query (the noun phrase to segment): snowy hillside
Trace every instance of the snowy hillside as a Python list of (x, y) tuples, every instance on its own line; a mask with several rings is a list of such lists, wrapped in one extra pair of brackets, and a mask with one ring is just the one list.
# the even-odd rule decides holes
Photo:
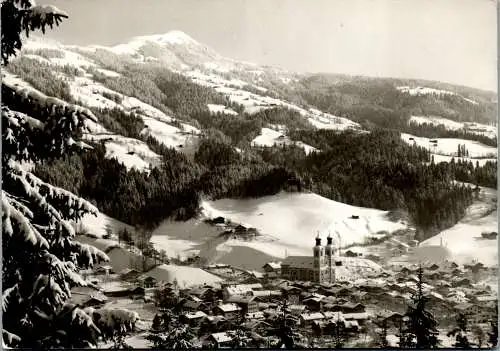
[(488, 125), (479, 123), (465, 122), (458, 122), (448, 119), (440, 117), (432, 116), (412, 116), (409, 121), (409, 123), (424, 124), (424, 123), (431, 124), (437, 126), (443, 125), (447, 130), (461, 130), (465, 132), (477, 134), (486, 136), (492, 138), (497, 138), (497, 127), (494, 125)]
[(301, 142), (295, 142), (291, 140), (283, 134), (274, 130), (267, 128), (262, 128), (261, 134), (252, 140), (252, 146), (266, 146), (270, 147), (276, 145), (280, 146), (289, 145), (295, 145), (304, 149), (305, 153), (308, 154), (314, 151), (318, 151), (317, 149), (309, 145), (305, 144)]
[[(236, 223), (242, 223), (257, 229), (263, 235), (252, 241), (245, 241), (234, 239), (227, 242), (223, 246), (247, 246), (273, 256), (284, 257), (286, 250), (289, 255), (309, 255), (318, 231), (325, 241), (329, 232), (338, 244), (338, 236), (340, 235), (342, 247), (354, 243), (361, 243), (368, 237), (382, 231), (392, 232), (396, 230), (406, 228), (407, 224), (393, 222), (386, 218), (387, 211), (352, 206), (330, 200), (315, 194), (299, 193), (280, 193), (280, 194), (253, 199), (224, 199), (202, 203), (204, 215), (211, 218), (218, 216), (222, 216)], [(350, 218), (359, 215), (358, 219)]]
[(106, 149), (106, 158), (115, 158), (129, 169), (135, 168), (137, 170), (142, 171), (146, 171), (151, 167), (158, 166), (161, 162), (161, 156), (155, 153), (149, 148), (147, 144), (139, 140), (131, 138), (127, 138), (119, 135), (111, 134), (88, 134), (83, 137), (88, 140), (104, 142), (104, 145)]
[[(253, 114), (266, 109), (281, 107), (297, 112), (316, 129), (344, 130), (349, 129), (360, 130), (360, 125), (346, 118), (338, 117), (307, 106), (300, 106), (282, 99), (277, 98), (266, 88), (259, 86), (259, 82), (265, 82), (276, 78), (283, 83), (294, 81), (294, 74), (278, 68), (260, 66), (225, 58), (180, 31), (173, 31), (160, 35), (142, 36), (134, 38), (129, 42), (111, 47), (95, 46), (82, 47), (62, 45), (58, 43), (35, 38), (28, 42), (25, 51), (25, 57), (51, 65), (75, 67), (79, 71), (79, 76), (70, 76), (57, 72), (58, 76), (68, 83), (72, 97), (84, 106), (106, 109), (120, 109), (128, 113), (133, 112), (143, 120), (146, 126), (141, 134), (151, 136), (165, 145), (191, 154), (195, 151), (192, 147), (201, 131), (186, 123), (182, 123), (182, 128), (171, 124), (174, 118), (134, 97), (121, 94), (96, 81), (93, 76), (94, 71), (109, 77), (120, 77), (121, 73), (100, 66), (90, 58), (85, 58), (86, 53), (109, 52), (112, 60), (126, 60), (123, 62), (157, 62), (188, 78), (194, 83), (208, 87), (227, 97), (229, 101), (242, 105), (246, 113)], [(218, 104), (207, 104), (208, 110), (213, 113), (221, 113), (227, 115), (237, 115), (236, 111), (226, 106)], [(121, 155), (119, 159), (130, 167), (135, 163), (137, 169), (145, 169), (151, 162), (144, 160), (140, 161)], [(298, 140), (297, 144), (305, 149), (307, 153), (314, 149)], [(122, 153), (118, 150), (111, 150), (109, 155)], [(246, 78), (241, 80), (240, 74)], [(48, 49), (48, 54), (42, 51)], [(109, 142), (109, 148), (113, 148)]]
[[(451, 138), (438, 138), (434, 139), (422, 137), (417, 137), (411, 134), (401, 133), (401, 139), (411, 145), (417, 145), (429, 149), (435, 157), (435, 162), (450, 162), (452, 157), (457, 157), (458, 153), (458, 145), (464, 145), (470, 156), (462, 159), (470, 160), (475, 164), (476, 161), (480, 161), (480, 163), (486, 162), (488, 160), (495, 161), (497, 157), (497, 148), (485, 145), (475, 141)], [(436, 140), (438, 143), (432, 143), (431, 140)]]
[(480, 233), (487, 232), (498, 232), (497, 203), (497, 194), (496, 189), (482, 188), (478, 199), (469, 207), (465, 216), (461, 221), (454, 226), (433, 237), (428, 239), (421, 243), (421, 247), (442, 245), (448, 249), (452, 256), (453, 260), (459, 263), (469, 263), (474, 260), (481, 262), (489, 266), (498, 264), (498, 246), (497, 239), (492, 240), (483, 238)]
[(446, 95), (451, 96), (457, 96), (470, 103), (475, 105), (479, 104), (476, 101), (469, 99), (450, 91), (425, 87), (417, 87), (401, 86), (396, 88), (402, 92), (414, 96), (431, 95), (438, 96), (442, 96)]

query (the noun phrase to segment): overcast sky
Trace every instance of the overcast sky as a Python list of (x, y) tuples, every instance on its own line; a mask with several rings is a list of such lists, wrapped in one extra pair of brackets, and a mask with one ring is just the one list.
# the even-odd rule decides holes
[(171, 30), (181, 30), (227, 57), (263, 64), (275, 65), (300, 72), (325, 72), (430, 79), (460, 84), (497, 91), (497, 13), (495, 0), (38, 0), (38, 3), (50, 3), (69, 13), (71, 18), (48, 35), (66, 44), (92, 44), (111, 45), (125, 42), (133, 36), (165, 33)]

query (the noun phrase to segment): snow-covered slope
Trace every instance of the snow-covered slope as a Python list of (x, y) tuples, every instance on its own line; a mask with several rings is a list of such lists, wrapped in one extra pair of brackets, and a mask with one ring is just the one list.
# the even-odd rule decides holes
[(88, 140), (103, 142), (106, 149), (106, 158), (115, 158), (129, 169), (135, 168), (137, 170), (142, 171), (146, 171), (151, 167), (158, 166), (161, 162), (161, 156), (155, 153), (149, 148), (147, 144), (142, 141), (136, 139), (124, 137), (120, 135), (112, 134), (88, 134), (83, 136)]
[(470, 103), (475, 105), (479, 104), (476, 101), (469, 99), (450, 91), (425, 87), (417, 87), (401, 86), (396, 88), (402, 92), (414, 96), (430, 95), (437, 96), (446, 96), (444, 95), (453, 96), (457, 96)]
[[(458, 157), (458, 145), (464, 145), (470, 156), (462, 159), (470, 160), (475, 164), (476, 161), (486, 162), (486, 160), (495, 161), (497, 157), (497, 148), (485, 145), (476, 141), (462, 139), (448, 138), (438, 138), (434, 139), (422, 137), (417, 137), (411, 134), (401, 133), (401, 139), (411, 145), (417, 145), (429, 149), (435, 157), (435, 162), (448, 161), (448, 156), (451, 161), (451, 157)], [(438, 143), (432, 143), (431, 140), (436, 140)]]
[(261, 134), (252, 140), (251, 144), (254, 146), (266, 146), (270, 147), (275, 145), (280, 146), (291, 145), (295, 145), (304, 149), (305, 153), (308, 154), (314, 151), (318, 151), (317, 149), (300, 141), (293, 141), (291, 140), (283, 134), (269, 128), (262, 128)]
[(496, 189), (482, 188), (479, 195), (479, 199), (475, 201), (467, 210), (465, 217), (458, 223), (452, 227), (431, 238), (426, 240), (419, 245), (423, 247), (442, 245), (451, 253), (452, 259), (458, 263), (469, 263), (474, 260), (481, 262), (487, 266), (498, 265), (498, 244), (497, 240), (486, 239), (481, 236), (482, 232), (498, 232), (497, 201), (497, 194)]
[(158, 281), (173, 283), (176, 281), (179, 287), (186, 288), (201, 285), (217, 285), (221, 283), (222, 279), (199, 268), (184, 266), (161, 264), (163, 265), (158, 266), (147, 272), (146, 275), (154, 278)]
[[(330, 200), (315, 194), (301, 193), (280, 193), (280, 194), (253, 199), (225, 199), (203, 203), (203, 212), (208, 217), (224, 216), (234, 222), (248, 225), (257, 229), (263, 235), (252, 241), (243, 241), (235, 239), (224, 245), (247, 246), (263, 252), (273, 256), (284, 257), (286, 252), (291, 255), (309, 255), (318, 231), (325, 241), (329, 232), (338, 243), (338, 236), (341, 236), (341, 247), (353, 243), (361, 243), (369, 236), (381, 231), (391, 232), (400, 229), (406, 228), (407, 224), (401, 222), (395, 223), (386, 218), (387, 211), (357, 207)], [(350, 218), (359, 215), (358, 219)]]
[(219, 113), (231, 115), (235, 115), (239, 114), (235, 111), (223, 105), (213, 104), (207, 104), (207, 106), (210, 112), (215, 113)]
[(124, 229), (130, 230), (134, 230), (131, 226), (116, 219), (110, 217), (100, 212), (97, 216), (90, 214), (85, 215), (81, 220), (73, 224), (74, 228), (76, 229), (77, 233), (82, 234), (87, 233), (97, 237), (101, 238), (106, 235), (108, 227), (115, 236), (120, 231)]
[(424, 123), (431, 124), (437, 126), (441, 125), (450, 130), (461, 130), (465, 132), (476, 134), (484, 135), (491, 138), (497, 138), (497, 125), (488, 125), (479, 123), (467, 122), (458, 122), (448, 119), (440, 117), (434, 116), (411, 116), (409, 123), (424, 124)]

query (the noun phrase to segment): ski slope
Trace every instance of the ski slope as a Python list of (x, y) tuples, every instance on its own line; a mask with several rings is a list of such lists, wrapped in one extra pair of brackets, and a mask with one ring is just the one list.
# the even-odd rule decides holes
[[(381, 231), (392, 232), (399, 229), (407, 228), (407, 224), (402, 222), (392, 222), (386, 218), (387, 212), (375, 209), (357, 207), (333, 201), (312, 193), (284, 193), (253, 199), (225, 199), (214, 201), (204, 201), (202, 205), (204, 215), (210, 218), (222, 216), (236, 223), (241, 223), (256, 228), (262, 235), (251, 241), (244, 241), (234, 238), (223, 244), (219, 249), (223, 249), (229, 246), (246, 246), (276, 257), (285, 257), (285, 252), (290, 255), (309, 255), (314, 244), (314, 239), (319, 232), (325, 243), (327, 235), (331, 233), (338, 245), (344, 246), (354, 243), (361, 243), (369, 236)], [(351, 219), (352, 214), (360, 217), (358, 219)]]

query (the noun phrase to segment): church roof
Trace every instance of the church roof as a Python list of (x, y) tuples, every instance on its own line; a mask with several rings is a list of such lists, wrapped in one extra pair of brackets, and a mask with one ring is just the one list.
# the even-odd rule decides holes
[(310, 269), (314, 268), (313, 265), (314, 261), (312, 256), (289, 256), (282, 262), (282, 266), (284, 265), (288, 265), (292, 267), (299, 268), (310, 268)]

